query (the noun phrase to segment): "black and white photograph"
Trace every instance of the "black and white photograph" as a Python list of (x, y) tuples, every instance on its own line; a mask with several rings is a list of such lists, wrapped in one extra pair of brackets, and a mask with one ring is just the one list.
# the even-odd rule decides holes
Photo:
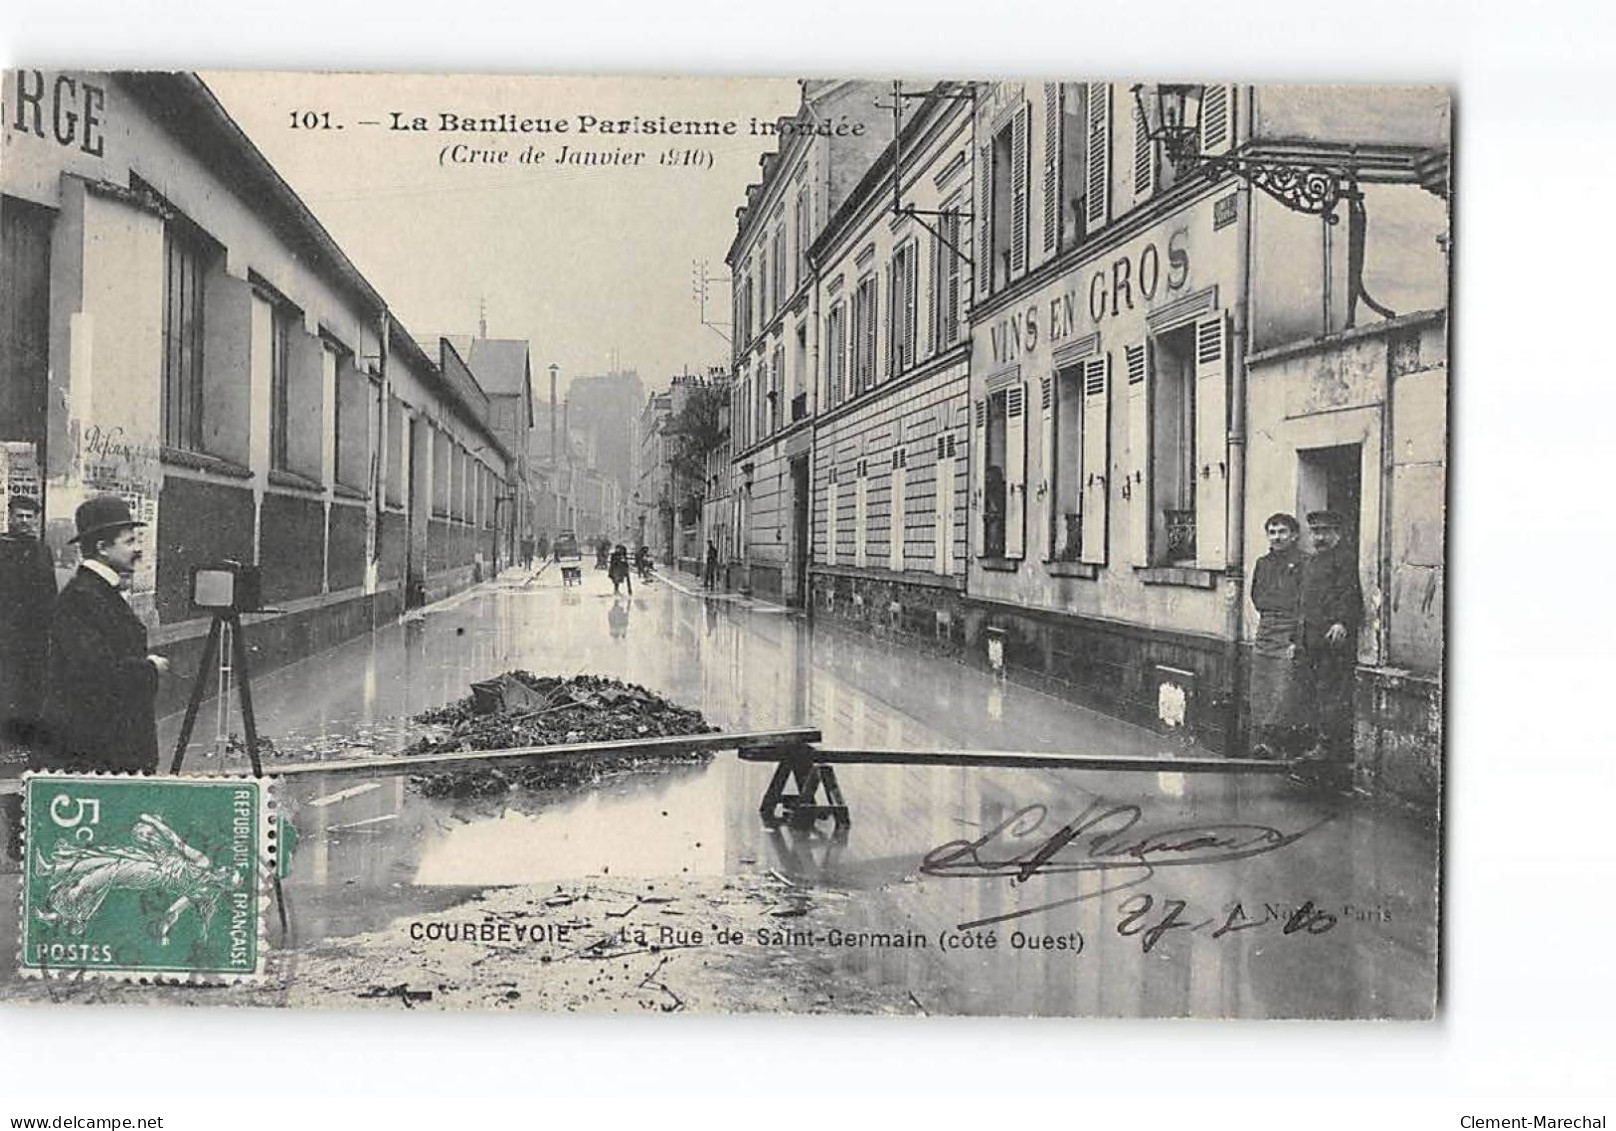
[[(1545, 561), (1561, 502), (1523, 503), (1596, 481), (1534, 446), (1525, 395), (1461, 337), (1504, 326), (1457, 250), (1470, 202), (1498, 185), (1499, 154), (1460, 134), (1488, 90), (1451, 66), (1394, 66), (1124, 50), (874, 64), (867, 43), (841, 69), (785, 51), (726, 67), (668, 52), (614, 68), (612, 55), (344, 57), (338, 43), (306, 54), (13, 52), (0, 77), (0, 1015), (59, 1034), (185, 1025), (196, 1050), (288, 1025), (442, 1042), (451, 1031), (675, 1043), (722, 1023), (749, 1065), (782, 1033), (781, 1073), (815, 1072), (801, 1045), (876, 1024), (935, 1071), (955, 1037), (1008, 1033), (1083, 1046), (1159, 1040), (1227, 1066), (1250, 1039), (1298, 1060), (1331, 1039), (1353, 1077), (1408, 1048), (1421, 1063), (1479, 1001), (1465, 954), (1521, 928), (1543, 936), (1492, 981), (1491, 1008), (1521, 1013), (1529, 985), (1609, 987), (1599, 960), (1567, 957), (1584, 910), (1535, 885), (1561, 867), (1609, 877), (1583, 820), (1526, 801), (1502, 824), (1463, 785), (1556, 773), (1569, 803), (1605, 792), (1609, 769), (1573, 773), (1525, 717), (1569, 721), (1593, 745), (1594, 646), (1528, 645), (1515, 628), (1556, 621), (1563, 567)], [(1568, 1101), (1441, 1108), (1435, 1126), (1604, 1126), (1604, 1111)], [(1521, 455), (1499, 463), (1463, 413), (1516, 398)], [(1547, 268), (1511, 276), (1519, 307), (1580, 286)], [(1460, 578), (1513, 560), (1516, 582), (1459, 597)], [(1510, 659), (1516, 692), (1477, 680), (1477, 657)], [(1599, 413), (1594, 400), (1561, 445), (1572, 459)], [(1458, 553), (1467, 520), (1491, 545)]]

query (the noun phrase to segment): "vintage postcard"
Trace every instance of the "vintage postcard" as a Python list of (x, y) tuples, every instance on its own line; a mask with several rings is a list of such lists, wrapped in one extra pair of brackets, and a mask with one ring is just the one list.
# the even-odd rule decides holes
[(2, 76), (0, 172), (0, 999), (429, 1010), (1430, 1019), (1437, 1010), (1443, 793), (1451, 96), (1443, 87), (1189, 82), (1127, 77), (926, 80), (81, 71), (21, 67)]

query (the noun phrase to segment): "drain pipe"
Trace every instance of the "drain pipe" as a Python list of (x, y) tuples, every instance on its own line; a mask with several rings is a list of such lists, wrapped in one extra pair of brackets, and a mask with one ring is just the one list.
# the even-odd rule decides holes
[(1228, 434), (1227, 438), (1229, 477), (1227, 487), (1225, 568), (1226, 632), (1226, 669), (1229, 681), (1228, 699), (1224, 714), (1225, 756), (1246, 754), (1246, 743), (1242, 735), (1244, 688), (1241, 640), (1243, 635), (1246, 596), (1244, 562), (1246, 503), (1247, 414), (1247, 380), (1246, 363), (1252, 318), (1253, 281), (1251, 268), (1256, 216), (1254, 194), (1248, 185), (1243, 191), (1246, 219), (1240, 269), (1242, 299), (1235, 324), (1228, 329), (1231, 347)]

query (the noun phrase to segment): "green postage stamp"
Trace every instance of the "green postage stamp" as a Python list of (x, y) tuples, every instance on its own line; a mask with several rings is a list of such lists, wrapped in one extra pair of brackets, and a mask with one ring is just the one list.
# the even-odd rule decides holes
[(23, 975), (211, 983), (253, 980), (264, 973), (266, 892), (273, 862), (270, 789), (262, 780), (43, 773), (30, 775), (25, 782), (25, 861), (22, 887), (19, 969)]

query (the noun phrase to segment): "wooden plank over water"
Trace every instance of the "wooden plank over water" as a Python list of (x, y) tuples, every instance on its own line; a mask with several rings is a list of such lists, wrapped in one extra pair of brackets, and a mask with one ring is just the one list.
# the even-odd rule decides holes
[(356, 776), (379, 777), (442, 772), (509, 764), (522, 764), (569, 757), (603, 757), (668, 754), (697, 750), (722, 751), (743, 748), (795, 746), (820, 741), (821, 731), (810, 726), (757, 732), (719, 732), (618, 741), (549, 745), (491, 750), (470, 750), (411, 756), (386, 756), (265, 766), (267, 777)]
[[(963, 750), (832, 749), (816, 747), (803, 754), (812, 763), (835, 765), (872, 764), (999, 768), (1055, 768), (1114, 771), (1243, 774), (1290, 774), (1299, 764), (1285, 761), (1201, 756), (1131, 756), (1084, 753)], [(740, 749), (741, 760), (771, 762), (780, 760), (781, 752), (758, 749)]]

